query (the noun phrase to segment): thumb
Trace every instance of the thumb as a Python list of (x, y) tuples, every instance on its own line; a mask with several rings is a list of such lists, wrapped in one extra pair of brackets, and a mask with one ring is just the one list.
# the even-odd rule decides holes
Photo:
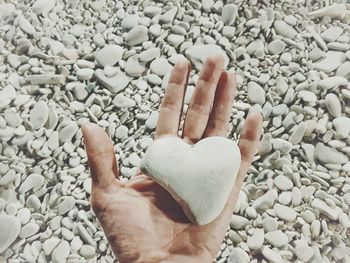
[(92, 178), (92, 187), (98, 186), (104, 188), (106, 188), (112, 184), (120, 181), (115, 179), (119, 177), (119, 173), (114, 152), (112, 140), (108, 136), (107, 134), (102, 128), (95, 124), (91, 123), (87, 123), (82, 126), (82, 131), (87, 154), (88, 160), (89, 165)]

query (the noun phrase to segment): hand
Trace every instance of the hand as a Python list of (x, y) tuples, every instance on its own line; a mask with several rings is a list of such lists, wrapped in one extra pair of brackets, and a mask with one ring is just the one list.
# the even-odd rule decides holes
[[(91, 202), (93, 210), (102, 226), (110, 245), (120, 262), (212, 262), (218, 252), (228, 227), (231, 216), (246, 174), (254, 156), (261, 133), (262, 119), (259, 113), (248, 114), (240, 137), (239, 146), (241, 153), (241, 165), (236, 181), (224, 210), (216, 219), (207, 225), (199, 226), (191, 224), (177, 203), (167, 191), (140, 171), (126, 183), (119, 181), (119, 173), (114, 153), (112, 142), (103, 129), (94, 124), (86, 124), (82, 129), (92, 177), (92, 185)], [(203, 138), (210, 136), (226, 136), (228, 131), (230, 115), (236, 90), (235, 78), (234, 74), (223, 70), (223, 56), (210, 56), (204, 64), (195, 90), (190, 102), (185, 118), (182, 136), (187, 143), (194, 143)], [(160, 109), (160, 113), (156, 129), (155, 139), (165, 136), (178, 136), (179, 122), (182, 111), (184, 96), (191, 65), (186, 61), (181, 61), (174, 66)]]

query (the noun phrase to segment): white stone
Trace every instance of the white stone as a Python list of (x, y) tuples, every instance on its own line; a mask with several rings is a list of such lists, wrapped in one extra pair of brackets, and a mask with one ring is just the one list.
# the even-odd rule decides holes
[(265, 211), (266, 209), (271, 208), (277, 199), (278, 198), (278, 194), (276, 190), (275, 189), (271, 189), (263, 195), (256, 199), (253, 203), (253, 207), (259, 212)]
[(286, 246), (288, 243), (288, 238), (286, 234), (285, 234), (280, 230), (275, 230), (277, 231), (272, 231), (265, 234), (265, 238), (267, 242), (271, 244), (273, 246), (278, 248)]
[(53, 263), (61, 263), (66, 262), (66, 260), (68, 257), (70, 253), (70, 246), (68, 242), (67, 241), (63, 240), (55, 247), (52, 253), (52, 258), (51, 258)]
[(317, 219), (316, 218), (316, 217), (314, 213), (309, 210), (307, 210), (305, 211), (300, 214), (303, 219), (308, 223), (310, 224)]
[(9, 54), (7, 57), (7, 62), (14, 68), (18, 68), (22, 63), (20, 57), (20, 56), (13, 54)]
[(264, 230), (268, 233), (269, 232), (276, 231), (278, 227), (278, 222), (275, 218), (269, 217), (265, 218), (264, 218), (262, 222)]
[(32, 10), (36, 15), (40, 15), (47, 14), (54, 8), (56, 4), (56, 0), (36, 0), (32, 6)]
[(237, 215), (233, 214), (231, 217), (230, 223), (230, 227), (236, 230), (244, 229), (249, 223), (249, 220), (247, 218)]
[(116, 138), (121, 139), (125, 138), (126, 136), (127, 138), (128, 132), (128, 127), (124, 126), (126, 125), (122, 125), (120, 126), (116, 129), (115, 134)]
[(295, 251), (298, 258), (301, 262), (309, 262), (314, 255), (314, 251), (311, 247), (306, 244), (304, 245), (298, 245), (295, 247)]
[(48, 139), (47, 144), (48, 142), (48, 148), (53, 151), (59, 147), (59, 135), (58, 131), (53, 131), (49, 138)]
[(143, 62), (147, 62), (151, 61), (156, 58), (160, 56), (160, 49), (158, 48), (151, 48), (149, 49), (144, 51), (139, 54), (139, 60)]
[(256, 57), (262, 57), (264, 54), (264, 44), (262, 40), (261, 39), (257, 39), (257, 40), (251, 42), (246, 48), (246, 53), (250, 55), (254, 55)]
[(248, 235), (247, 244), (250, 250), (256, 251), (260, 249), (263, 245), (264, 241), (264, 229), (255, 229), (253, 235), (249, 236)]
[(153, 60), (150, 65), (151, 72), (159, 76), (163, 76), (167, 74), (171, 71), (172, 67), (169, 63), (167, 59), (163, 58), (160, 58)]
[(94, 70), (89, 68), (84, 68), (77, 70), (76, 74), (79, 79), (84, 80), (90, 80), (92, 77), (94, 73)]
[(30, 113), (30, 122), (32, 126), (33, 129), (36, 130), (44, 126), (49, 116), (49, 110), (46, 102), (44, 101), (38, 101), (31, 110)]
[[(201, 225), (209, 223), (213, 220), (220, 214), (226, 203), (236, 178), (240, 163), (240, 152), (235, 142), (222, 137), (217, 137), (213, 136), (201, 140), (192, 147), (179, 138), (175, 137), (166, 137), (155, 140), (151, 146), (149, 146), (142, 160), (140, 168), (146, 174), (154, 179), (168, 191), (177, 200), (191, 222)], [(212, 187), (214, 182), (217, 187)], [(182, 173), (181, 177), (177, 176)]]
[(35, 34), (35, 28), (31, 25), (29, 21), (22, 16), (20, 16), (19, 19), (19, 26), (23, 32), (24, 32), (31, 36)]
[(278, 218), (279, 218), (285, 221), (293, 221), (296, 219), (297, 213), (291, 208), (287, 206), (278, 204), (275, 204), (274, 206), (274, 210)]
[(157, 123), (159, 115), (159, 112), (157, 111), (152, 111), (148, 117), (145, 123), (147, 129), (152, 130), (156, 128)]
[(64, 143), (66, 142), (70, 142), (71, 141), (73, 137), (79, 129), (78, 125), (74, 122), (71, 122), (62, 129), (59, 132), (59, 140)]
[(128, 160), (129, 164), (133, 167), (139, 167), (140, 165), (141, 160), (139, 156), (134, 152), (130, 154), (128, 158)]
[(68, 196), (58, 205), (57, 210), (58, 208), (58, 213), (59, 215), (63, 215), (70, 211), (75, 205), (75, 198), (72, 196)]
[(172, 46), (176, 48), (185, 40), (185, 37), (183, 35), (175, 34), (169, 34), (167, 38), (167, 43)]
[(45, 240), (42, 245), (43, 249), (44, 252), (46, 256), (50, 255), (54, 248), (59, 244), (60, 241), (61, 240), (56, 237), (52, 237), (50, 238)]
[(248, 254), (242, 249), (238, 247), (234, 247), (231, 251), (229, 256), (227, 259), (227, 263), (248, 263), (250, 262), (250, 258)]
[(344, 154), (333, 148), (327, 146), (322, 143), (317, 143), (317, 144), (314, 151), (314, 156), (315, 160), (325, 164), (344, 164), (349, 161), (349, 158)]
[(160, 14), (162, 10), (160, 7), (156, 6), (146, 6), (143, 11), (144, 15), (149, 17), (153, 17)]
[(311, 206), (312, 207), (317, 210), (322, 214), (328, 217), (329, 219), (334, 220), (338, 220), (339, 218), (340, 213), (342, 212), (341, 208), (337, 207), (338, 206), (332, 207), (328, 206), (327, 203), (320, 199), (316, 198), (312, 201)]
[(136, 106), (136, 102), (132, 99), (127, 97), (120, 93), (115, 96), (112, 102), (116, 107), (121, 108), (128, 108)]
[(310, 18), (313, 19), (321, 17), (328, 17), (338, 19), (342, 19), (345, 17), (346, 13), (346, 5), (344, 4), (335, 4), (328, 5), (317, 10), (310, 12), (309, 13)]
[(37, 233), (39, 231), (40, 227), (39, 225), (33, 222), (29, 222), (29, 223), (23, 226), (19, 235), (20, 238), (23, 239), (30, 237)]
[(14, 5), (11, 3), (4, 3), (4, 2), (0, 4), (0, 20), (5, 20), (12, 15), (15, 11), (16, 10)]
[(33, 189), (34, 190), (36, 190), (42, 186), (44, 182), (44, 179), (42, 175), (33, 173), (33, 174), (28, 175), (24, 181), (22, 183), (19, 188), (18, 192), (21, 193), (25, 193)]
[(346, 60), (346, 56), (345, 53), (337, 51), (328, 51), (325, 58), (319, 61), (313, 63), (315, 69), (318, 70), (323, 71), (327, 73), (329, 73), (335, 70)]
[(336, 262), (340, 262), (344, 260), (343, 259), (347, 260), (347, 259), (350, 254), (350, 247), (346, 246), (338, 246), (340, 247), (336, 247), (331, 251), (332, 256)]
[(222, 9), (222, 21), (223, 21), (225, 25), (233, 25), (236, 19), (238, 12), (238, 6), (234, 4), (226, 4)]
[(29, 222), (29, 221), (31, 217), (31, 212), (28, 208), (24, 207), (25, 208), (22, 208), (17, 212), (16, 216), (17, 218), (21, 223), (23, 225)]
[(301, 142), (306, 130), (306, 126), (305, 122), (300, 122), (292, 133), (289, 138), (289, 140), (293, 145), (297, 144)]
[(178, 11), (178, 8), (176, 7), (174, 7), (170, 9), (163, 14), (159, 17), (159, 23), (162, 24), (167, 24), (172, 23), (172, 22), (174, 19)]
[(124, 19), (122, 20), (121, 25), (121, 26), (124, 31), (128, 31), (132, 29), (133, 28), (138, 25), (140, 19), (139, 15), (135, 14), (130, 14), (132, 15), (126, 15)]
[(337, 38), (343, 33), (343, 29), (341, 27), (335, 26), (333, 27), (331, 27), (322, 32), (320, 35), (323, 40), (327, 42), (332, 42), (336, 41)]
[(283, 175), (279, 175), (274, 179), (274, 183), (279, 190), (284, 191), (289, 190), (293, 188), (293, 183), (287, 176)]
[(60, 74), (47, 73), (45, 74), (30, 75), (26, 77), (26, 81), (33, 85), (46, 85), (44, 84), (51, 85), (61, 85), (65, 83), (66, 79), (66, 77), (65, 76)]
[(127, 74), (128, 75), (134, 77), (138, 77), (142, 75), (145, 70), (145, 67), (139, 63), (139, 62), (136, 56), (133, 56), (129, 58), (125, 64), (125, 69), (124, 69)]
[(277, 39), (275, 40), (274, 40), (268, 44), (268, 49), (271, 54), (276, 55), (277, 55), (283, 52), (286, 46), (284, 42), (278, 39)]
[(318, 86), (323, 89), (326, 90), (338, 87), (338, 86), (342, 86), (347, 85), (348, 82), (346, 78), (338, 76), (333, 76), (321, 80), (320, 82), (319, 80)]
[(279, 253), (274, 250), (270, 249), (268, 246), (264, 246), (261, 252), (262, 254), (269, 263), (280, 263), (284, 262), (282, 258)]
[(111, 66), (115, 65), (118, 61), (122, 59), (123, 53), (124, 51), (122, 47), (118, 45), (112, 44), (110, 45), (108, 45), (97, 51), (95, 55), (95, 58), (98, 64), (103, 67), (106, 66)]
[(201, 69), (203, 64), (210, 55), (219, 54), (223, 55), (224, 59), (224, 68), (226, 68), (229, 62), (229, 59), (225, 52), (221, 47), (217, 45), (210, 44), (208, 45), (195, 45), (190, 47), (185, 50), (185, 53), (187, 57), (192, 63), (197, 70)]
[(98, 80), (104, 86), (113, 93), (117, 93), (121, 91), (126, 88), (130, 81), (129, 77), (124, 73), (120, 71), (118, 71), (115, 75), (111, 77), (107, 77), (102, 69), (97, 69), (94, 74), (95, 76)]
[(149, 39), (148, 34), (148, 30), (145, 26), (139, 25), (137, 26), (136, 26), (129, 31), (125, 39), (125, 43), (129, 46), (135, 46), (141, 44)]
[(263, 104), (265, 101), (265, 91), (258, 83), (254, 82), (250, 82), (248, 83), (247, 92), (247, 97), (249, 102), (253, 104)]
[(287, 23), (282, 20), (276, 20), (274, 23), (274, 28), (276, 31), (276, 33), (284, 37), (293, 39), (297, 34), (297, 31), (291, 26), (287, 24)]
[(94, 257), (96, 252), (94, 247), (93, 246), (84, 244), (85, 245), (82, 245), (79, 252), (81, 256), (82, 256), (87, 259), (89, 259), (93, 257)]
[(298, 97), (304, 101), (305, 102), (311, 104), (315, 104), (317, 100), (317, 98), (316, 94), (311, 91), (303, 90), (302, 90), (298, 92)]
[(335, 75), (338, 76), (346, 78), (348, 81), (350, 78), (350, 61), (347, 61), (345, 62), (338, 67)]
[(342, 109), (341, 104), (338, 98), (338, 96), (333, 93), (330, 93), (326, 95), (325, 99), (325, 103), (328, 110), (328, 111), (332, 117), (340, 117), (342, 113)]
[(345, 138), (349, 137), (350, 133), (350, 118), (348, 117), (343, 116), (341, 117), (335, 118), (333, 121), (333, 125), (335, 129), (336, 133), (336, 135), (340, 138)]
[(6, 249), (10, 247), (10, 246), (17, 238), (19, 234), (21, 229), (21, 225), (19, 221), (16, 217), (8, 215), (0, 215), (0, 224), (1, 228), (0, 235), (0, 254), (2, 254)]

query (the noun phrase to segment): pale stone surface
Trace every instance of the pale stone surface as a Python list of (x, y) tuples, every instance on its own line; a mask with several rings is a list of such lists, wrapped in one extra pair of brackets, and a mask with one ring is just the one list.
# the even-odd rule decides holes
[(112, 66), (116, 64), (122, 58), (123, 54), (123, 49), (121, 46), (117, 45), (106, 45), (101, 49), (96, 52), (95, 58), (98, 64), (102, 66), (102, 67), (107, 66)]
[(222, 21), (223, 21), (225, 25), (230, 25), (234, 24), (235, 20), (237, 16), (238, 10), (238, 6), (234, 4), (226, 4), (222, 9)]
[(68, 257), (70, 253), (70, 247), (68, 242), (64, 240), (65, 241), (62, 241), (56, 246), (52, 252), (52, 262), (55, 263), (61, 263), (65, 262)]
[(322, 163), (329, 164), (343, 164), (349, 161), (349, 158), (344, 154), (340, 152), (333, 148), (327, 146), (321, 143), (318, 143), (315, 148), (314, 155), (315, 159)]
[(267, 242), (271, 244), (273, 246), (279, 248), (284, 246), (288, 244), (288, 238), (286, 234), (285, 234), (280, 230), (275, 230), (277, 231), (272, 231), (265, 234), (265, 238)]
[(120, 71), (113, 76), (111, 77), (107, 77), (102, 69), (97, 69), (94, 74), (100, 83), (113, 93), (117, 93), (121, 91), (126, 88), (130, 81), (130, 79), (124, 74), (126, 73), (120, 72)]
[(254, 251), (258, 250), (263, 246), (264, 240), (264, 229), (255, 229), (253, 235), (248, 237), (247, 242), (248, 247), (252, 250)]
[(249, 102), (253, 103), (253, 104), (257, 103), (258, 104), (263, 104), (265, 101), (265, 92), (264, 90), (258, 83), (254, 82), (249, 82), (248, 84), (247, 95)]
[[(156, 139), (153, 144), (148, 148), (141, 162), (141, 170), (166, 188), (176, 200), (183, 200), (180, 203), (186, 214), (192, 222), (201, 225), (208, 223), (217, 217), (223, 209), (236, 177), (240, 162), (240, 153), (238, 147), (234, 142), (221, 137), (210, 137), (199, 142), (192, 148), (180, 139), (173, 137)], [(212, 168), (208, 169), (209, 166), (219, 170), (214, 173), (210, 172)], [(216, 185), (220, 185), (220, 187), (212, 187), (214, 180)], [(183, 174), (181, 178), (175, 175), (180, 173)], [(197, 198), (202, 194), (206, 194), (201, 198)], [(205, 205), (201, 204), (205, 200)], [(168, 163), (171, 159), (172, 164)], [(167, 162), (166, 166), (162, 165)], [(169, 160), (170, 155), (172, 156)]]
[(18, 191), (21, 193), (25, 193), (33, 189), (36, 190), (43, 184), (45, 180), (42, 175), (33, 173), (33, 174), (28, 175), (25, 180), (24, 180), (20, 186)]
[(17, 218), (13, 216), (5, 215), (0, 215), (0, 224), (2, 227), (2, 229), (0, 233), (0, 253), (2, 253), (15, 241), (19, 234), (21, 229), (21, 225)]
[(320, 61), (315, 62), (314, 64), (314, 68), (317, 70), (323, 71), (327, 73), (329, 73), (336, 69), (346, 60), (346, 56), (344, 53), (337, 51), (328, 51), (325, 58)]
[(49, 110), (46, 102), (44, 101), (40, 101), (38, 102), (37, 102), (30, 112), (30, 120), (33, 130), (38, 129), (45, 125), (49, 115)]
[(348, 117), (342, 116), (344, 117), (339, 117), (334, 119), (333, 121), (333, 125), (335, 129), (337, 136), (341, 138), (347, 138), (350, 134), (350, 118)]
[(274, 28), (278, 34), (284, 37), (288, 38), (292, 38), (296, 36), (297, 35), (297, 31), (291, 26), (287, 24), (287, 23), (282, 20), (276, 20), (274, 24)]
[(33, 12), (37, 15), (45, 14), (47, 15), (54, 7), (56, 3), (56, 0), (37, 0), (33, 3), (32, 8)]
[(238, 247), (234, 247), (231, 251), (230, 255), (227, 260), (227, 263), (249, 263), (250, 261), (249, 255), (242, 249)]
[(125, 40), (126, 44), (130, 46), (135, 46), (140, 44), (148, 40), (149, 38), (148, 34), (148, 30), (145, 26), (139, 25), (134, 27), (128, 32), (128, 34)]
[(343, 29), (340, 27), (334, 26), (336, 27), (331, 27), (322, 32), (320, 36), (326, 41), (328, 42), (332, 42), (336, 40), (343, 32)]
[(167, 59), (163, 58), (158, 58), (151, 62), (150, 67), (151, 71), (155, 74), (159, 76), (163, 76), (167, 74), (171, 71), (172, 67), (169, 63)]
[(278, 217), (283, 220), (288, 221), (292, 221), (296, 219), (297, 215), (297, 213), (291, 208), (290, 207), (278, 204), (275, 204), (274, 209), (275, 212), (277, 216)]

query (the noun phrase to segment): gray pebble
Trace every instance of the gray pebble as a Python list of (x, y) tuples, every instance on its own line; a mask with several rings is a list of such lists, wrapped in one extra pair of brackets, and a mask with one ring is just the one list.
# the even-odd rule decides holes
[(36, 130), (44, 126), (47, 120), (48, 120), (49, 112), (47, 104), (45, 101), (40, 101), (38, 102), (37, 102), (30, 112), (30, 122), (32, 126), (33, 129)]
[(136, 26), (129, 31), (125, 39), (126, 44), (130, 46), (135, 46), (141, 44), (149, 39), (148, 34), (148, 30), (145, 26), (139, 25), (137, 26)]
[(114, 45), (109, 45), (105, 46), (101, 49), (96, 52), (95, 57), (97, 63), (103, 67), (106, 66), (111, 66), (115, 65), (118, 61), (122, 59), (123, 53), (124, 51), (122, 47), (118, 45), (116, 45), (112, 44)]

